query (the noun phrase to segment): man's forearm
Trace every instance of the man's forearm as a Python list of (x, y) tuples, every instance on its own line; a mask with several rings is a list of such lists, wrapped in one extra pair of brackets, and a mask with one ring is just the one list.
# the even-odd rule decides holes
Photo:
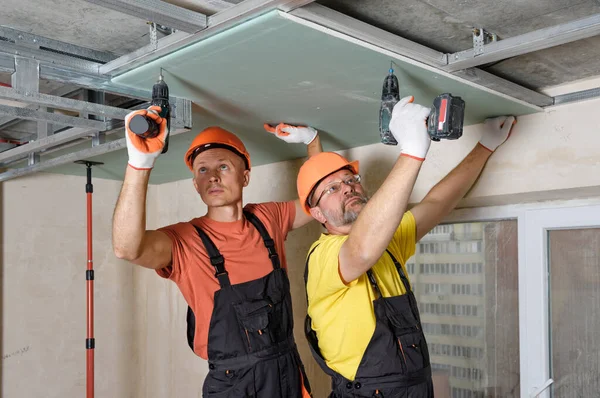
[(422, 163), (421, 161), (405, 156), (400, 156), (389, 175), (381, 186), (361, 211), (351, 230), (348, 239), (345, 243), (346, 248), (344, 256), (359, 259), (361, 261), (351, 261), (358, 266), (344, 278), (348, 281), (352, 280), (370, 268), (382, 255), (392, 238), (407, 208), (408, 201), (411, 194)]
[(491, 154), (491, 152), (478, 144), (461, 163), (436, 185), (431, 190), (420, 203), (413, 208), (411, 210), (416, 222), (417, 230), (416, 238), (419, 240), (428, 233), (431, 229), (437, 225), (457, 206), (459, 202), (469, 191), (479, 176)]
[(323, 152), (322, 145), (318, 133), (315, 137), (307, 146), (308, 157), (310, 157), (322, 152)]
[(124, 182), (116, 205), (113, 217), (113, 249), (116, 255), (121, 258), (132, 260), (139, 256), (139, 251), (141, 247), (146, 228), (146, 200), (149, 177), (151, 170), (137, 170), (127, 166), (125, 174)]
[(461, 163), (452, 170), (449, 174), (433, 187), (423, 200), (424, 201), (430, 200), (442, 203), (444, 207), (450, 211), (456, 207), (458, 203), (468, 192), (477, 180), (492, 152), (478, 144), (465, 158)]

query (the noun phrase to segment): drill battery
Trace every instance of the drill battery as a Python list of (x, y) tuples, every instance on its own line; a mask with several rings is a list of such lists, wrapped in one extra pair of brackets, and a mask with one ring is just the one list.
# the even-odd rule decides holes
[(445, 93), (435, 97), (432, 109), (427, 122), (427, 130), (431, 140), (436, 141), (443, 139), (455, 140), (461, 137), (463, 132), (465, 102), (459, 97), (455, 97), (448, 93)]

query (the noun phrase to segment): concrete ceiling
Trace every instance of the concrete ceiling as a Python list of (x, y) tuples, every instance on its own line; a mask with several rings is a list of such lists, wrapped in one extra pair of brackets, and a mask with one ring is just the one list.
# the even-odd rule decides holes
[[(472, 27), (481, 27), (497, 35), (501, 39), (568, 22), (600, 13), (600, 1), (595, 0), (384, 0), (317, 0), (321, 4), (357, 19), (439, 51), (449, 53), (473, 48)], [(480, 68), (529, 88), (537, 89), (600, 75), (600, 36), (591, 38), (504, 60), (493, 65)]]

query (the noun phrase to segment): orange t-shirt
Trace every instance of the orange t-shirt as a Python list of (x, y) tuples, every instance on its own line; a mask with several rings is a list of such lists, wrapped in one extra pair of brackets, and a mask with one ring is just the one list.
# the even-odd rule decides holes
[[(158, 229), (168, 234), (172, 241), (172, 265), (155, 271), (162, 277), (170, 279), (176, 283), (187, 302), (194, 312), (196, 320), (196, 328), (194, 340), (194, 352), (202, 358), (207, 359), (208, 331), (214, 304), (214, 294), (220, 287), (206, 250), (198, 234), (193, 225), (200, 227), (210, 238), (225, 259), (225, 268), (228, 272), (231, 284), (237, 284), (261, 278), (273, 270), (272, 264), (268, 256), (268, 252), (258, 231), (246, 218), (233, 222), (218, 222), (205, 216)], [(282, 267), (286, 267), (284, 244), (288, 232), (292, 227), (295, 217), (295, 203), (291, 202), (272, 202), (246, 205), (245, 209), (256, 215), (265, 226), (275, 245)], [(186, 335), (182, 332), (182, 339)]]

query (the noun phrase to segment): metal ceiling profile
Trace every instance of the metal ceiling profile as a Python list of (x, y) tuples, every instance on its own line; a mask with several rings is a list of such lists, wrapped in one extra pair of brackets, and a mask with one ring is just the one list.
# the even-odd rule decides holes
[[(597, 97), (600, 89), (551, 97), (478, 68), (497, 61), (594, 36), (600, 34), (600, 14), (512, 37), (503, 38), (454, 53), (440, 52), (307, 0), (199, 0), (198, 8), (217, 11), (212, 16), (161, 0), (83, 0), (93, 4), (175, 30), (170, 34), (123, 56), (79, 46), (0, 26), (0, 72), (12, 74), (12, 87), (0, 87), (0, 98), (11, 101), (0, 104), (0, 128), (7, 140), (17, 121), (30, 120), (36, 123), (32, 142), (0, 152), (0, 167), (12, 167), (14, 162), (29, 158), (29, 165), (0, 173), (0, 181), (53, 167), (57, 165), (125, 148), (124, 139), (106, 138), (122, 126), (124, 117), (132, 108), (145, 106), (151, 91), (117, 84), (111, 78), (121, 75), (271, 11), (276, 10), (284, 17), (362, 46), (393, 54), (444, 74), (450, 74), (469, 83), (534, 106), (543, 107)], [(191, 101), (173, 97), (173, 104), (176, 110), (173, 122), (173, 134), (191, 130)], [(104, 103), (104, 94), (93, 100), (73, 99), (73, 87), (138, 100), (124, 108)], [(81, 142), (82, 137), (91, 141), (91, 147), (47, 160), (43, 158), (57, 148), (64, 148)], [(66, 85), (51, 93), (40, 93), (40, 78)]]
[[(124, 118), (131, 110), (146, 106), (151, 96), (150, 90), (138, 90), (112, 83), (108, 77), (100, 75), (98, 67), (117, 57), (113, 54), (93, 50), (0, 26), (0, 72), (11, 73), (11, 85), (0, 87), (0, 99), (8, 100), (0, 103), (0, 130), (6, 134), (10, 131), (16, 131), (14, 126), (25, 120), (35, 121), (34, 129), (22, 145), (3, 144), (4, 151), (0, 152), (0, 167), (9, 169), (0, 174), (1, 181), (43, 170), (59, 165), (125, 148), (125, 139), (115, 139), (114, 133), (122, 132)], [(173, 110), (172, 135), (190, 130), (192, 121), (190, 101), (172, 97)], [(104, 105), (104, 92), (134, 99), (132, 109)], [(57, 90), (55, 94), (40, 93), (40, 78), (70, 84)], [(54, 152), (78, 145), (86, 141), (92, 147), (49, 158)], [(89, 100), (73, 99), (64, 95), (73, 96), (74, 89), (80, 98), (82, 89), (103, 91), (99, 93), (91, 91)], [(27, 159), (27, 165), (14, 168), (14, 163)]]
[(479, 55), (473, 48), (448, 55), (448, 65), (442, 69), (450, 72), (454, 72), (459, 70), (482, 65), (516, 56), (591, 37), (600, 34), (600, 15), (595, 15), (574, 21), (568, 23), (534, 31), (517, 36), (499, 40), (483, 45)]
[(192, 33), (204, 29), (207, 25), (207, 16), (203, 14), (186, 9), (163, 1), (151, 0), (84, 0), (90, 3), (124, 13), (128, 15), (182, 31)]

